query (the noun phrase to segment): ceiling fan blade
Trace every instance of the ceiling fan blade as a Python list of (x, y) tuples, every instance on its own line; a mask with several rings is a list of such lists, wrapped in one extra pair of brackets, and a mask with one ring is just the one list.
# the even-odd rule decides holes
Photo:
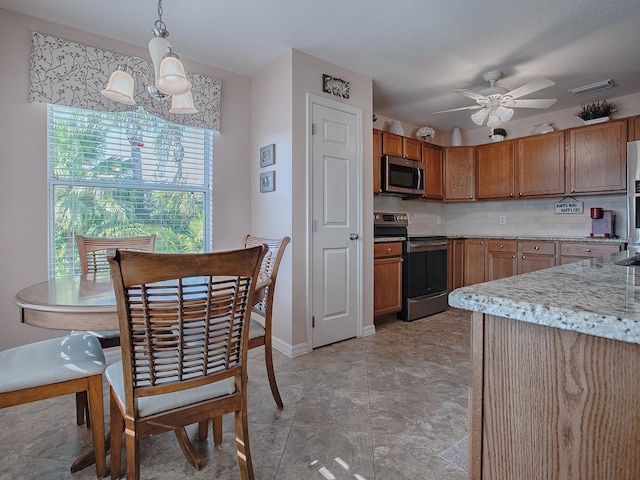
[(452, 109), (441, 111), (436, 112), (432, 112), (432, 114), (436, 114), (443, 113), (458, 111), (465, 110), (470, 110), (482, 108), (482, 106), (478, 105), (473, 105), (471, 106), (463, 107)]
[(487, 98), (486, 97), (471, 90), (465, 89), (456, 89), (452, 91), (458, 93), (459, 93), (475, 100), (484, 100)]
[(511, 107), (526, 108), (548, 108), (556, 103), (557, 99), (526, 99), (522, 100), (513, 100), (511, 106)]
[(511, 91), (507, 94), (514, 99), (521, 97), (548, 87), (555, 85), (555, 82), (545, 78), (540, 77)]

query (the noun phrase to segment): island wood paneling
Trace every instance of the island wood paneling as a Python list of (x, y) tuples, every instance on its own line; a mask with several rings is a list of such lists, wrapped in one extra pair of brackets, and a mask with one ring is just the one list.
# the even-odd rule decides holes
[[(639, 345), (488, 315), (481, 321), (479, 314), (474, 314), (472, 349), (472, 371), (473, 385), (470, 409), (470, 440), (477, 443), (478, 428), (482, 429), (482, 444), (470, 444), (470, 479), (492, 479), (628, 480), (640, 478), (640, 377), (637, 370), (640, 363), (640, 349)], [(481, 427), (477, 418), (480, 407), (482, 418)], [(478, 360), (482, 361), (482, 372), (478, 371)]]

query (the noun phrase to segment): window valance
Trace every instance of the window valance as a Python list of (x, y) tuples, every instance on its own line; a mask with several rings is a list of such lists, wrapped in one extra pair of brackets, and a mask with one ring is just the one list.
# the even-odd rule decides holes
[[(35, 32), (32, 37), (30, 101), (39, 102), (104, 111), (124, 111), (136, 108), (114, 102), (99, 94), (109, 80), (109, 76), (119, 63), (123, 63), (128, 56)], [(187, 77), (191, 81), (194, 104), (198, 110), (197, 114), (177, 115), (169, 113), (170, 102), (156, 102), (146, 92), (140, 79), (136, 79), (134, 97), (138, 105), (143, 107), (152, 114), (175, 123), (220, 131), (220, 102), (221, 80), (215, 78), (187, 72)]]

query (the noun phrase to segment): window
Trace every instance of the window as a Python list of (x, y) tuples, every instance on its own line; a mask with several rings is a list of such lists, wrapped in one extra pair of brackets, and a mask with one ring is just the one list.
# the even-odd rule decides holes
[(212, 183), (213, 131), (174, 124), (151, 115), (142, 109), (121, 113), (112, 113), (49, 105), (48, 114), (49, 242), (50, 277), (78, 273), (80, 269), (74, 235), (118, 237), (157, 234), (156, 251), (208, 251), (212, 249)]

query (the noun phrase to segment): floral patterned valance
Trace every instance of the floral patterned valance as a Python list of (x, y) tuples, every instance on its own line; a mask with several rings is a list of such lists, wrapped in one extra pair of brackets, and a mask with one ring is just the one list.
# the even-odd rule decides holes
[[(32, 38), (30, 98), (32, 102), (41, 102), (104, 111), (124, 111), (137, 108), (111, 101), (100, 93), (107, 83), (111, 73), (118, 65), (126, 60), (127, 56), (43, 34), (34, 31)], [(170, 101), (161, 103), (154, 100), (146, 92), (140, 78), (134, 75), (136, 90), (134, 96), (138, 106), (142, 106), (152, 114), (178, 124), (200, 127), (220, 131), (220, 102), (221, 80), (214, 78), (187, 72), (187, 76), (192, 84), (192, 94), (198, 113), (186, 115), (177, 115), (169, 113)]]

